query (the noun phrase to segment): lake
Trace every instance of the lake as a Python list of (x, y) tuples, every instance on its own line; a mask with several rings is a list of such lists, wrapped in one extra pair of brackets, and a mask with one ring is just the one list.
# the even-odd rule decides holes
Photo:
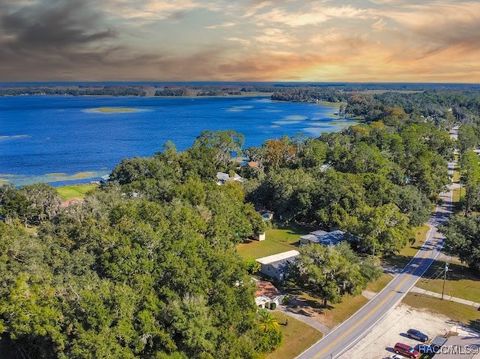
[(124, 157), (147, 156), (161, 150), (166, 140), (172, 140), (180, 150), (188, 148), (202, 130), (218, 130), (233, 129), (245, 135), (245, 147), (261, 144), (267, 139), (298, 135), (316, 137), (325, 132), (338, 131), (350, 125), (353, 121), (335, 119), (336, 108), (317, 104), (276, 102), (264, 97), (168, 98), (32, 96), (0, 97), (0, 182), (10, 182), (17, 185), (39, 182), (48, 182), (56, 185), (90, 181), (108, 173)]

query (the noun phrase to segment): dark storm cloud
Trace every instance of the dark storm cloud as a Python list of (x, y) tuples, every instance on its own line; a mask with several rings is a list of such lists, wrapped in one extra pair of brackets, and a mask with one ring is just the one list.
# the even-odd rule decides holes
[(113, 37), (115, 33), (110, 29), (102, 29), (101, 17), (88, 8), (89, 1), (81, 0), (67, 0), (63, 1), (50, 1), (45, 3), (41, 2), (30, 6), (25, 6), (21, 8), (4, 12), (0, 18), (0, 24), (3, 34), (11, 37), (8, 46), (21, 49), (37, 49), (64, 48), (82, 46), (86, 44)]
[[(42, 0), (33, 2), (10, 1), (2, 2), (0, 9), (0, 80), (13, 80), (20, 74), (29, 74), (33, 79), (37, 79), (42, 72), (55, 77), (62, 77), (83, 64), (88, 64), (105, 62), (110, 53), (122, 49), (113, 43), (117, 35), (114, 30), (105, 25), (101, 14), (93, 10), (93, 2), (89, 0), (58, 0), (54, 1)], [(12, 74), (13, 70), (18, 74)]]
[(13, 6), (3, 5), (0, 17), (0, 26), (3, 34), (8, 40), (3, 44), (13, 48), (28, 50), (33, 49), (68, 48), (80, 46), (101, 40), (115, 37), (115, 32), (103, 26), (101, 16), (89, 9), (90, 1), (82, 0), (65, 0), (63, 1), (42, 1), (18, 8)]

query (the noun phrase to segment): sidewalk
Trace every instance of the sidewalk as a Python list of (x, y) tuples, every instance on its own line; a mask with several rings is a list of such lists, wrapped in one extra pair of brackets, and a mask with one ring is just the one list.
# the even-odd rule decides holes
[[(453, 297), (449, 295), (444, 295), (444, 300), (455, 302), (466, 305), (471, 306), (476, 308), (480, 308), (480, 303), (475, 302), (455, 297)], [(416, 293), (430, 296), (438, 298), (442, 298), (441, 294), (434, 292), (428, 291), (417, 287), (413, 287), (410, 291)]]

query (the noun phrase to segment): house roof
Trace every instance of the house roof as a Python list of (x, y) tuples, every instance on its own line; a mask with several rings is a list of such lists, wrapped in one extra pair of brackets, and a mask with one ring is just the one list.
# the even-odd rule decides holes
[(216, 177), (219, 180), (228, 181), (230, 178), (229, 174), (221, 172), (217, 172)]
[(317, 243), (327, 245), (335, 245), (339, 243), (345, 239), (345, 232), (337, 230), (331, 232), (327, 232), (322, 230), (317, 230), (301, 237), (300, 238), (301, 240), (305, 240), (313, 243)]
[(279, 291), (271, 282), (267, 281), (262, 281), (260, 280), (256, 282), (256, 291), (255, 296), (257, 297), (261, 297), (261, 296), (269, 298), (273, 298), (277, 297), (280, 293)]
[(291, 251), (284, 252), (269, 256), (260, 258), (259, 257), (256, 261), (260, 263), (261, 264), (270, 264), (291, 259), (299, 255), (300, 253), (296, 250), (289, 250)]

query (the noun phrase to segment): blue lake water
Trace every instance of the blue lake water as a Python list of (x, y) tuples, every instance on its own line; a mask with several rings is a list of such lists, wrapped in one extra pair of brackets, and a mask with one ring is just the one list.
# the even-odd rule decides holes
[[(147, 156), (161, 150), (166, 140), (172, 140), (180, 150), (189, 147), (202, 130), (216, 130), (233, 129), (245, 135), (245, 146), (261, 145), (266, 139), (298, 135), (315, 137), (325, 132), (338, 131), (353, 123), (348, 120), (334, 119), (335, 108), (316, 104), (277, 102), (262, 97), (240, 98), (168, 98), (19, 96), (15, 97), (0, 97), (0, 182), (6, 181), (19, 185), (41, 181), (57, 184), (87, 181), (108, 173), (124, 157)], [(102, 113), (95, 109), (104, 107), (133, 109), (133, 112), (116, 113)]]

